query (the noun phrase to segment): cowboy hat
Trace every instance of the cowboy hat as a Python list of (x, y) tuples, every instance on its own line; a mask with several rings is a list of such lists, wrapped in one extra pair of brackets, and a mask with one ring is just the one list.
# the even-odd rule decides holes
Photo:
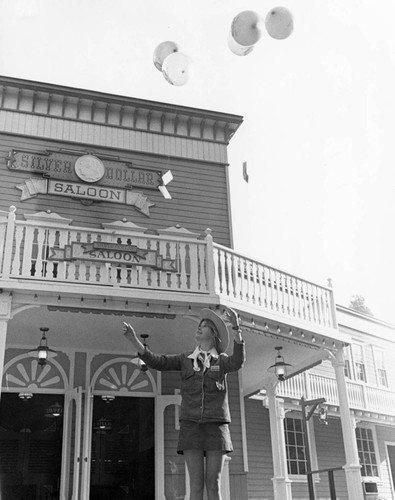
[(218, 332), (218, 337), (220, 341), (217, 343), (219, 352), (226, 352), (229, 342), (229, 334), (228, 329), (225, 323), (221, 317), (212, 310), (207, 308), (203, 308), (200, 312), (200, 319), (203, 320), (208, 319), (206, 320), (211, 320), (214, 324)]

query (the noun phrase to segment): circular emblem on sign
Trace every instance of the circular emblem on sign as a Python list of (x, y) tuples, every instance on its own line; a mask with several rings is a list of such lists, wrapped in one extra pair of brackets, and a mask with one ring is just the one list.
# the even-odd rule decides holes
[(83, 155), (76, 160), (74, 168), (76, 174), (79, 178), (85, 182), (93, 183), (99, 181), (104, 176), (105, 170), (104, 165), (100, 159), (92, 155)]

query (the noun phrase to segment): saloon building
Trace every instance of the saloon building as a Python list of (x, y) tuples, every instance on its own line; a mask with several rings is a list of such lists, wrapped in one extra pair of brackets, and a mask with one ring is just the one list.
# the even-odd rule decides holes
[(394, 351), (394, 327), (334, 304), (332, 288), (268, 266), (257, 254), (254, 260), (233, 250), (229, 197), (227, 145), (243, 121), (241, 116), (16, 79), (0, 77), (0, 365), (3, 373), (0, 407), (0, 498), (98, 500), (103, 499), (176, 500), (188, 498), (188, 480), (182, 457), (176, 454), (180, 394), (178, 373), (145, 370), (122, 335), (122, 321), (130, 322), (154, 352), (177, 353), (193, 347), (193, 337), (201, 307), (209, 307), (221, 314), (225, 305), (236, 309), (241, 317), (248, 360), (241, 371), (228, 377), (234, 451), (226, 462), (222, 483), (223, 498), (232, 500), (351, 499), (376, 498), (395, 499), (395, 368), (390, 356)]

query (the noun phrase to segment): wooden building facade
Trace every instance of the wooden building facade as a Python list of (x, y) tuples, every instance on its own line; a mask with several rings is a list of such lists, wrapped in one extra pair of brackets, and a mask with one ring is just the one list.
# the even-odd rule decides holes
[[(393, 468), (394, 376), (385, 365), (385, 355), (394, 342), (380, 340), (381, 331), (392, 328), (335, 308), (332, 289), (271, 267), (233, 251), (229, 199), (227, 145), (243, 121), (240, 116), (4, 77), (0, 78), (0, 366), (3, 373), (0, 409), (0, 469), (2, 498), (119, 499), (188, 499), (188, 482), (183, 460), (175, 451), (178, 427), (179, 381), (177, 373), (143, 372), (122, 333), (122, 321), (131, 322), (155, 352), (172, 353), (189, 349), (201, 307), (233, 307), (240, 313), (248, 358), (243, 370), (229, 377), (229, 393), (232, 419), (231, 430), (235, 451), (225, 465), (222, 488), (224, 499), (285, 500), (307, 498), (306, 455), (300, 431), (300, 398), (326, 397), (330, 426), (318, 426), (316, 414), (309, 423), (312, 464), (321, 469), (342, 466), (335, 479), (338, 498), (363, 499), (365, 482), (378, 485), (386, 499), (393, 498)], [(290, 365), (285, 382), (279, 383), (270, 368), (278, 346)], [(363, 339), (373, 334), (375, 348), (350, 351), (356, 332)], [(329, 498), (328, 482), (324, 473), (314, 478), (317, 498)], [(360, 453), (373, 442), (376, 463), (360, 464)], [(361, 376), (361, 351), (368, 360), (365, 382), (351, 378)], [(45, 364), (38, 362), (38, 350), (53, 348)], [(377, 393), (374, 376), (388, 384)], [(355, 431), (367, 422), (374, 431)]]

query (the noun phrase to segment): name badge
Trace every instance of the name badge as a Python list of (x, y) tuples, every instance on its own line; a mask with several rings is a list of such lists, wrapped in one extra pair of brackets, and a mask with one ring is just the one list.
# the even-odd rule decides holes
[(220, 371), (220, 366), (218, 365), (214, 365), (210, 367), (210, 370), (213, 371)]

